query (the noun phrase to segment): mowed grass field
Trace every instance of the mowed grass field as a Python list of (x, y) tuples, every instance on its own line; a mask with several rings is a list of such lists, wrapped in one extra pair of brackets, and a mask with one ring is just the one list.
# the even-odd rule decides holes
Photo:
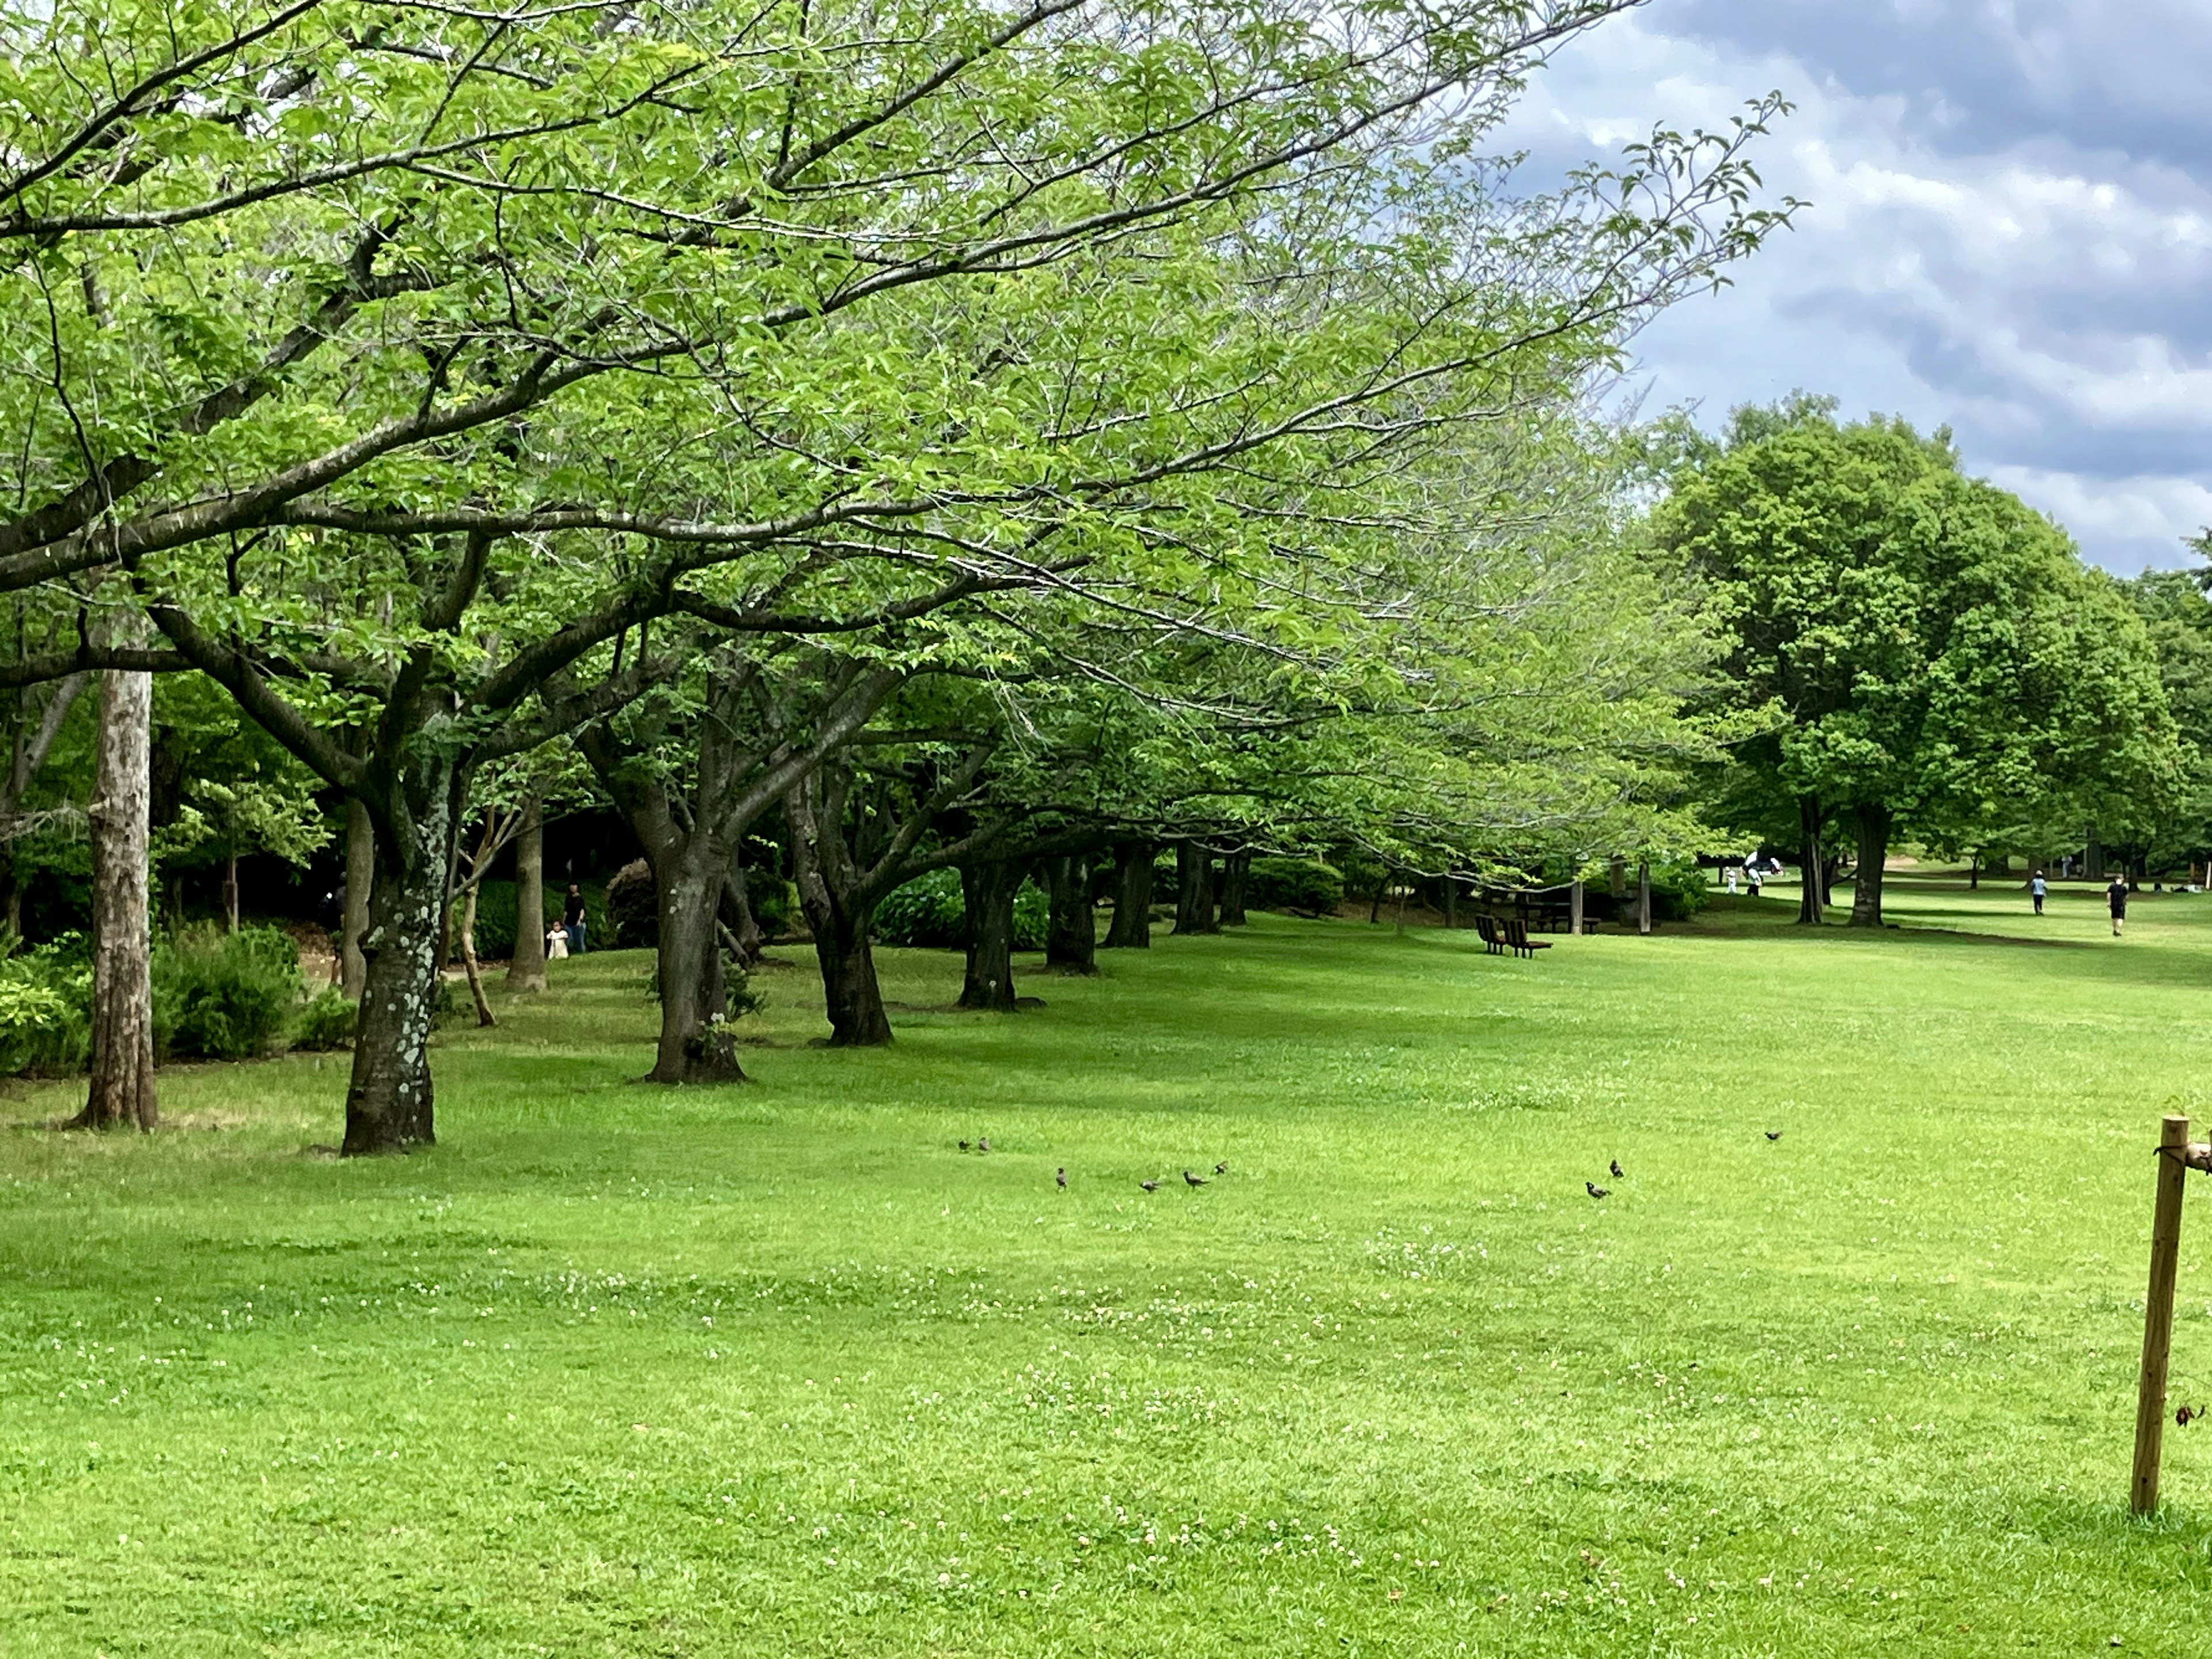
[[(10, 1655), (1729, 1655), (2212, 1654), (2212, 1424), (2169, 1431), (2165, 1512), (2142, 1524), (2124, 1514), (2157, 1118), (2177, 1103), (2206, 1116), (2212, 896), (2144, 896), (2118, 943), (2087, 890), (2063, 890), (2040, 921), (2017, 890), (1899, 883), (1900, 932), (1794, 931), (1788, 889), (1659, 933), (1564, 940), (1530, 964), (1485, 956), (1474, 934), (1260, 918), (1242, 932), (1103, 956), (1100, 980), (1026, 982), (1049, 1007), (1010, 1018), (948, 1015), (956, 957), (884, 952), (900, 1042), (880, 1053), (826, 1051), (809, 953), (782, 949), (744, 1089), (669, 1091), (640, 1084), (653, 1024), (640, 955), (556, 963), (553, 992), (440, 1041), (438, 1147), (404, 1159), (343, 1164), (307, 1150), (338, 1139), (343, 1057), (168, 1072), (161, 1134), (100, 1139), (51, 1132), (75, 1089), (17, 1088), (0, 1105), (0, 1650)], [(2191, 1182), (2173, 1398), (2212, 1404), (2212, 1206)]]

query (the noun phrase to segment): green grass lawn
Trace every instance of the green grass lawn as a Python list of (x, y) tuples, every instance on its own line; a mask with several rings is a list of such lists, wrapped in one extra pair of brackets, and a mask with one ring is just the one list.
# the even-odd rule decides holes
[[(1565, 940), (1530, 964), (1484, 956), (1475, 935), (1262, 918), (1236, 935), (1108, 954), (1096, 982), (1027, 981), (1050, 1006), (1009, 1018), (901, 1012), (893, 1050), (828, 1052), (808, 953), (783, 950), (744, 1089), (670, 1091), (631, 1083), (650, 1056), (645, 958), (605, 954), (554, 965), (554, 991), (440, 1043), (438, 1148), (409, 1158), (343, 1164), (307, 1150), (338, 1139), (343, 1057), (166, 1073), (162, 1133), (96, 1139), (46, 1130), (76, 1091), (40, 1086), (1, 1099), (0, 1650), (9, 1655), (1703, 1655), (2212, 1653), (2212, 1424), (2169, 1432), (2165, 1513), (2147, 1525), (2124, 1515), (2157, 1117), (2178, 1101), (2203, 1115), (2212, 897), (2145, 896), (2117, 944), (2087, 890), (2064, 890), (2039, 921), (2016, 889), (1897, 889), (1903, 932), (1800, 933), (1787, 889), (1655, 936)], [(2212, 1218), (2191, 1183), (2173, 1395), (2212, 1404)], [(956, 957), (884, 951), (888, 995), (916, 1010), (950, 1000)]]

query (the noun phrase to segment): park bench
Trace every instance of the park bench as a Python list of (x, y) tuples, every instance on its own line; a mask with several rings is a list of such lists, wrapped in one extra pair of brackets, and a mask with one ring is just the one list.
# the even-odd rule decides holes
[(1520, 919), (1507, 919), (1503, 924), (1505, 945), (1518, 956), (1532, 960), (1534, 951), (1552, 948), (1552, 941), (1531, 939), (1527, 923)]
[(1505, 945), (1496, 919), (1486, 914), (1478, 913), (1475, 920), (1478, 932), (1489, 954), (1498, 954), (1504, 951)]

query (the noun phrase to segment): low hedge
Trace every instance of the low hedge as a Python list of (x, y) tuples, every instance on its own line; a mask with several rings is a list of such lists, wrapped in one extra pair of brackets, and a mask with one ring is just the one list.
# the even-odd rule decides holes
[(1247, 878), (1246, 903), (1251, 908), (1291, 910), (1316, 915), (1333, 914), (1344, 902), (1345, 878), (1341, 872), (1322, 861), (1273, 856), (1255, 856), (1252, 860)]

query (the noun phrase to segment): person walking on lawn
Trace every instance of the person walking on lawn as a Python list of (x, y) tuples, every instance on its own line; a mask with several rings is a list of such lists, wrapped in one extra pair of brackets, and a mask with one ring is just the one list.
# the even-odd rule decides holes
[(580, 955), (586, 951), (587, 927), (585, 902), (579, 885), (572, 883), (568, 889), (562, 918), (563, 927), (567, 935), (570, 956)]
[(2124, 874), (2115, 874), (2106, 890), (2113, 936), (2120, 936), (2123, 931), (2129, 895), (2128, 886)]
[(2040, 916), (2045, 913), (2045, 905), (2047, 894), (2047, 884), (2043, 873), (2039, 870), (2033, 876), (2030, 884), (2034, 914)]

